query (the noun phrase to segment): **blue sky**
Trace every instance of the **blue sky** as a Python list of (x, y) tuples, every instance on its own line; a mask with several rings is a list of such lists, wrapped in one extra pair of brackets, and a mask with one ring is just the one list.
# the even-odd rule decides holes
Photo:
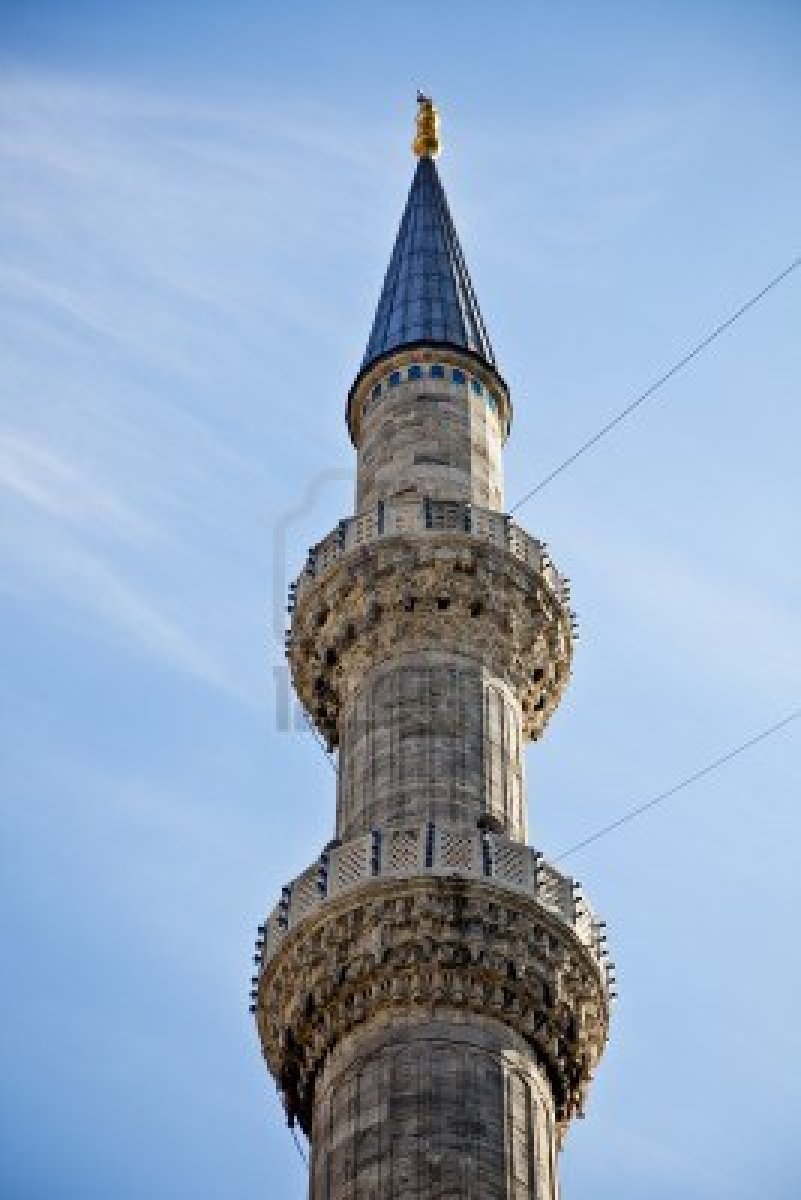
[[(305, 1196), (305, 1176), (260, 1060), (246, 1004), (253, 931), (285, 881), (314, 858), (333, 826), (333, 775), (310, 737), (279, 730), (281, 648), (273, 633), (274, 529), (290, 519), (289, 572), (351, 506), (353, 457), (342, 418), (413, 169), (409, 148), (416, 86), (430, 88), (444, 114), (441, 172), (517, 418), (505, 459), (511, 502), (801, 249), (801, 9), (790, 3), (343, 5), (5, 3), (0, 14), (0, 551), (3, 1017), (0, 1027), (0, 1193), (11, 1200)], [(544, 740), (527, 753), (531, 839), (550, 856), (798, 705), (801, 652), (798, 477), (801, 271), (610, 438), (519, 513), (571, 578), (581, 629), (573, 682)], [(565, 1198), (795, 1198), (801, 1181), (798, 992), (799, 725), (574, 858), (572, 868), (608, 921), (622, 997), (585, 1121), (571, 1131), (561, 1165)]]

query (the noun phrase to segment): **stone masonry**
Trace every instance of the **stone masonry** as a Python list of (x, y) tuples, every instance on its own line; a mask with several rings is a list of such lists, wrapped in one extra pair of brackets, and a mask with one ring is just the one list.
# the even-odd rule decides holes
[(357, 452), (356, 512), (313, 548), (291, 594), (287, 655), (297, 695), (338, 761), (335, 836), (305, 873), (288, 885), (258, 933), (251, 1003), (265, 1060), (280, 1090), (290, 1124), (297, 1121), (311, 1142), (311, 1200), (557, 1200), (557, 1154), (570, 1119), (583, 1111), (587, 1089), (606, 1042), (612, 988), (603, 930), (577, 885), (528, 847), (523, 745), (540, 736), (568, 681), (575, 634), (568, 587), (543, 546), (503, 514), (502, 451), (513, 421), (508, 390), (497, 370), (432, 157), (438, 136), (434, 108), (421, 96), (416, 147), (423, 147), (366, 355), (349, 397), (346, 418)]

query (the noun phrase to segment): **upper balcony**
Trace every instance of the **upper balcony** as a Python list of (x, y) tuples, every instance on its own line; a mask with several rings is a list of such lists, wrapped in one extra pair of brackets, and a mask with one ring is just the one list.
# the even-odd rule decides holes
[(290, 609), (311, 583), (322, 578), (337, 561), (354, 549), (382, 539), (406, 535), (415, 536), (435, 535), (450, 531), (465, 534), (505, 550), (538, 573), (561, 604), (570, 605), (569, 579), (558, 571), (547, 552), (546, 544), (532, 536), (505, 514), (461, 502), (415, 499), (400, 498), (381, 503), (373, 510), (340, 521), (335, 529), (310, 549), (305, 567), (295, 584), (290, 589)]
[(521, 702), (524, 737), (539, 738), (568, 681), (576, 630), (567, 579), (557, 571), (544, 546), (504, 514), (459, 501), (398, 497), (340, 522), (334, 531), (310, 550), (305, 568), (290, 589), (291, 627), (285, 638), (296, 693), (331, 749), (339, 743), (339, 720), (344, 704), (370, 668), (388, 660), (403, 647), (471, 656), (511, 687)]
[(531, 898), (566, 929), (588, 950), (601, 971), (610, 998), (614, 998), (613, 969), (606, 947), (605, 923), (599, 920), (577, 881), (544, 860), (540, 852), (491, 832), (472, 831), (429, 822), (421, 825), (373, 831), (359, 837), (331, 844), (309, 868), (282, 889), (282, 898), (259, 929), (255, 960), (261, 970), (278, 952), (286, 937), (299, 925), (337, 899), (367, 886), (417, 877), (459, 877), (481, 881)]

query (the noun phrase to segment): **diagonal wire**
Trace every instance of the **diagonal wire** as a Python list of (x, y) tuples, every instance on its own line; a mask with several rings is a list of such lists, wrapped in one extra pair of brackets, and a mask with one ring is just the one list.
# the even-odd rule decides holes
[(313, 724), (305, 709), (302, 709), (303, 716), (314, 739), (333, 771), (338, 775), (338, 767), (333, 757), (329, 752), (323, 739)]
[[(623, 409), (518, 500), (509, 511), (513, 513), (534, 496), (621, 423), (674, 376), (697, 357), (742, 316), (757, 304), (801, 265), (801, 256), (797, 258), (723, 321)], [(764, 732), (659, 796), (654, 798), (588, 838), (565, 851), (559, 857), (572, 853), (630, 820), (716, 768), (797, 717), (797, 711), (774, 727)], [(304, 709), (304, 717), (316, 742), (334, 773), (338, 774), (337, 764)]]
[(522, 496), (509, 511), (513, 513), (537, 494), (621, 423), (680, 371), (697, 357), (741, 317), (760, 302), (768, 293), (782, 282), (801, 265), (801, 257), (797, 257), (757, 293), (751, 297), (724, 320), (624, 408), (537, 483), (533, 488)]
[(301, 1145), (293, 1126), (290, 1126), (290, 1131), (299, 1155), (306, 1166), (308, 1166), (308, 1158)]
[(650, 810), (702, 778), (710, 774), (757, 744), (765, 740), (797, 719), (801, 716), (801, 709), (796, 709), (780, 720), (708, 763), (669, 788), (648, 800), (626, 811), (618, 818), (559, 853), (552, 861), (559, 861), (590, 845)]

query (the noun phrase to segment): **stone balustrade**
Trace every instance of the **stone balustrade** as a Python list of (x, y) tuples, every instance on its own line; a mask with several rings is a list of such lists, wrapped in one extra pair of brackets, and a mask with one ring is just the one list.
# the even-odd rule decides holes
[(327, 903), (374, 881), (389, 881), (416, 876), (459, 876), (481, 880), (530, 897), (569, 928), (609, 974), (612, 965), (606, 960), (605, 935), (589, 904), (574, 879), (546, 862), (538, 851), (492, 833), (457, 829), (430, 823), (422, 826), (381, 830), (328, 847), (314, 864), (283, 889), (282, 899), (265, 922), (257, 954), (263, 965), (276, 954), (288, 933)]
[(421, 536), (446, 532), (465, 534), (508, 551), (538, 573), (560, 602), (569, 605), (569, 582), (553, 565), (544, 543), (533, 537), (504, 513), (461, 502), (415, 498), (382, 502), (377, 508), (340, 521), (337, 527), (309, 551), (307, 563), (292, 591), (298, 598), (310, 584), (320, 578), (344, 555), (357, 548), (381, 539), (406, 535)]
[(375, 510), (341, 522), (335, 531), (311, 550), (306, 568), (289, 590), (291, 623), (285, 639), (285, 650), (298, 698), (331, 749), (340, 744), (341, 720), (363, 680), (402, 651), (407, 654), (444, 653), (460, 660), (469, 657), (510, 690), (520, 704), (523, 737), (533, 740), (540, 737), (568, 682), (576, 631), (567, 582), (555, 569), (544, 547), (501, 513), (459, 502), (406, 499), (383, 503)]
[(317, 861), (283, 890), (280, 902), (258, 933), (251, 1000), (267, 1065), (277, 1080), (288, 1117), (311, 1135), (316, 1092), (342, 1040), (394, 1027), (400, 1012), (411, 1020), (490, 1021), (496, 1032), (502, 1025), (518, 1047), (527, 1047), (551, 1088), (558, 1146), (572, 1117), (583, 1112), (588, 1086), (606, 1041), (615, 981), (602, 930), (575, 882), (524, 845), (478, 829), (429, 823), (414, 827), (390, 827), (328, 847)]

